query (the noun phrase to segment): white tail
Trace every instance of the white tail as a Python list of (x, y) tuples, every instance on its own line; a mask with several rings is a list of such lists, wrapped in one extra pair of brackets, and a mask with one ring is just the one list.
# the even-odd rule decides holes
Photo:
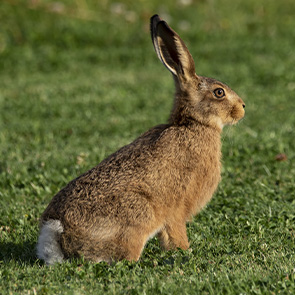
[(49, 220), (43, 224), (40, 233), (37, 246), (37, 255), (39, 259), (43, 259), (49, 265), (53, 264), (57, 262), (61, 263), (64, 257), (60, 246), (58, 240), (59, 235), (63, 232), (63, 226), (59, 220)]

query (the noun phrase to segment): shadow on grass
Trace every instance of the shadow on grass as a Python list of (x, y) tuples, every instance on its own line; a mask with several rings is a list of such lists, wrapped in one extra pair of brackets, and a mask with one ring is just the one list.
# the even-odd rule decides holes
[[(186, 264), (189, 260), (186, 252), (180, 249), (172, 251), (167, 252), (162, 250), (158, 247), (151, 247), (154, 249), (146, 249), (147, 251), (144, 250), (142, 256), (138, 262), (130, 262), (124, 259), (123, 263), (129, 265), (130, 268), (141, 266), (154, 268), (156, 266), (172, 266)], [(45, 265), (45, 263), (37, 258), (36, 253), (36, 242), (28, 241), (18, 243), (8, 242), (0, 242), (0, 262), (8, 263), (13, 262), (17, 264), (23, 265), (24, 264), (33, 266), (34, 264)], [(73, 259), (67, 260), (75, 265), (83, 264), (84, 260), (81, 258), (71, 258)], [(110, 267), (110, 265), (106, 263), (97, 263), (102, 267)], [(117, 264), (117, 262), (113, 262), (113, 266)], [(90, 261), (85, 263), (91, 263)]]
[(0, 242), (0, 261), (9, 262), (10, 262), (14, 261), (15, 263), (32, 265), (36, 263), (37, 259), (36, 252), (36, 242), (25, 241), (21, 243), (5, 242)]

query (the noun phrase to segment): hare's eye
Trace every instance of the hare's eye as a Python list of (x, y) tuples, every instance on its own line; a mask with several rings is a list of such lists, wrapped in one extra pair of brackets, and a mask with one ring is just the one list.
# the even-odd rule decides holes
[(225, 96), (225, 93), (223, 89), (222, 88), (218, 88), (213, 91), (215, 96), (218, 98), (221, 98)]

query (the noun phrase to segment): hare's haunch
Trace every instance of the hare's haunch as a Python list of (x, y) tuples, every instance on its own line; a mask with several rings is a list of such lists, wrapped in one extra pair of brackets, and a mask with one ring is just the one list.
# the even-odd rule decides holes
[(172, 74), (176, 89), (173, 107), (168, 124), (156, 126), (145, 133), (128, 145), (123, 147), (103, 161), (97, 166), (72, 181), (54, 196), (41, 218), (41, 229), (36, 254), (48, 264), (59, 262), (66, 258), (80, 256), (95, 262), (104, 261), (110, 262), (123, 259), (138, 260), (147, 241), (156, 234), (164, 249), (188, 248), (189, 244), (186, 232), (186, 222), (203, 208), (211, 198), (220, 180), (221, 156), (221, 147), (220, 134), (224, 125), (237, 123), (244, 115), (245, 104), (239, 96), (226, 85), (216, 80), (196, 75), (194, 61), (182, 39), (158, 15), (151, 17), (151, 33), (154, 46), (159, 59)]

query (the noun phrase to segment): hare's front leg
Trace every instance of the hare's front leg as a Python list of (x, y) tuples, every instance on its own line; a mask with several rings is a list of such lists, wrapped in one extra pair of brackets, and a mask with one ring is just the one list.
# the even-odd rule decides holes
[(158, 233), (158, 237), (160, 241), (162, 247), (166, 250), (180, 248), (185, 250), (189, 248), (189, 244), (186, 231), (186, 222), (181, 222), (183, 223), (166, 224), (162, 230)]

